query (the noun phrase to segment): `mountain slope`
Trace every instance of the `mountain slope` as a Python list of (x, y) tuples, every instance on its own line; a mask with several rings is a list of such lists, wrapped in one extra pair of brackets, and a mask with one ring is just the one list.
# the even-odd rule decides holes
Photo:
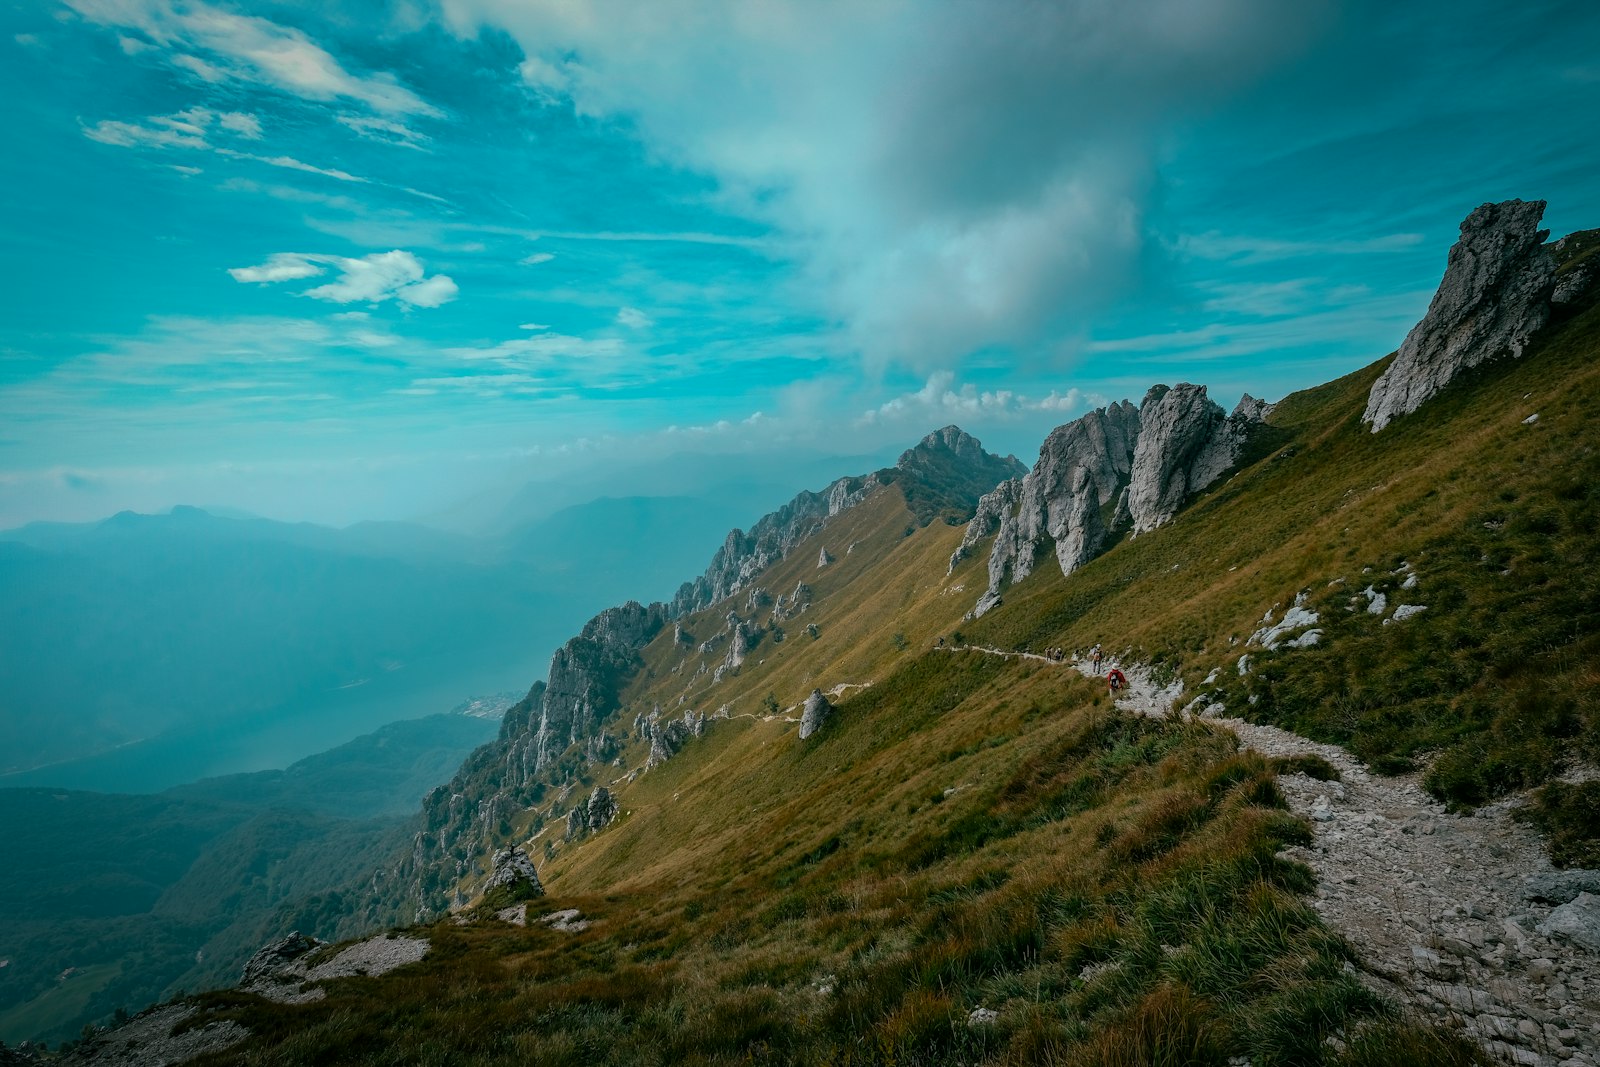
[[(783, 552), (746, 572), (732, 549), (713, 565), (719, 597), (671, 614), (635, 605), (595, 620), (588, 642), (614, 633), (616, 657), (582, 694), (567, 686), (557, 717), (600, 709), (587, 736), (551, 756), (527, 742), (553, 714), (540, 685), (430, 806), (411, 872), (436, 871), (427, 894), (480, 891), (492, 847), (526, 842), (550, 897), (516, 912), (503, 894), (417, 931), (432, 944), (427, 958), (383, 978), (329, 981), (325, 1000), (288, 1006), (229, 991), (202, 1000), (212, 1018), (236, 1020), (255, 1035), (233, 1055), (246, 1063), (348, 1062), (1236, 1063), (1483, 1063), (1484, 1049), (1383, 999), (1365, 961), (1308, 904), (1322, 887), (1288, 849), (1317, 844), (1311, 825), (1289, 814), (1283, 788), (1337, 774), (1323, 759), (1275, 763), (1204, 720), (1133, 714), (1053, 657), (991, 654), (1104, 645), (1202, 709), (1285, 723), (1344, 743), (1380, 767), (1427, 766), (1435, 794), (1463, 805), (1535, 784), (1597, 755), (1597, 548), (1600, 310), (1586, 289), (1515, 360), (1480, 364), (1374, 435), (1360, 417), (1386, 361), (1281, 402), (1267, 417), (1270, 451), (1248, 451), (1174, 515), (1075, 567), (1034, 567), (981, 619), (962, 621), (989, 574), (978, 552), (949, 566), (961, 529), (911, 521), (903, 479), (840, 482), (850, 507), (769, 525)], [(1562, 993), (1517, 1006), (1505, 1032), (1445, 956), (1478, 946), (1419, 943), (1415, 979), (1458, 1001), (1453, 1021), (1534, 1063), (1591, 1057), (1600, 981), (1582, 948), (1540, 933)], [(1595, 840), (1581, 785), (1550, 782), (1530, 807), (1579, 851)], [(1460, 910), (1506, 953), (1519, 917)], [(804, 742), (793, 726), (826, 697), (834, 709)], [(542, 922), (575, 908), (590, 925)]]

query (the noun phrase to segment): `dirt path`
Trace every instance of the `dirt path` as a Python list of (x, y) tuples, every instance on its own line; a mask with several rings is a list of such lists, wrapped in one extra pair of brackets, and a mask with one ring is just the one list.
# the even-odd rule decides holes
[[(1340, 770), (1341, 781), (1323, 782), (1299, 773), (1279, 776), (1292, 810), (1312, 821), (1315, 843), (1285, 854), (1310, 866), (1319, 878), (1313, 905), (1359, 952), (1370, 982), (1397, 1001), (1477, 1039), (1497, 1060), (1539, 1067), (1600, 1067), (1600, 941), (1589, 948), (1551, 929), (1583, 905), (1564, 903), (1578, 897), (1584, 877), (1558, 876), (1544, 855), (1535, 833), (1510, 818), (1511, 802), (1484, 807), (1471, 816), (1453, 816), (1424, 792), (1416, 776), (1379, 777), (1338, 746), (1317, 743), (1280, 729), (1226, 717), (1221, 704), (1176, 709), (1183, 683), (1157, 686), (1148, 667), (1109, 660), (1098, 671), (1074, 659), (1059, 663), (1093, 677), (1120, 665), (1130, 685), (1115, 701), (1124, 710), (1157, 717), (1188, 713), (1236, 732), (1243, 746), (1270, 756), (1318, 755)], [(1045, 656), (966, 645), (965, 650), (1058, 663)], [(1600, 873), (1588, 891), (1600, 895)]]

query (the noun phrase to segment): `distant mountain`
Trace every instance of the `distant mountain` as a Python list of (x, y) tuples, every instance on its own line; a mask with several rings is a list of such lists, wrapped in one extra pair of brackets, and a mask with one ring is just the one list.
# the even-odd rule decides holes
[[(158, 516), (127, 512), (90, 524), (36, 523), (0, 534), (0, 613), (9, 639), (0, 645), (0, 784), (103, 784), (128, 791), (156, 788), (248, 762), (250, 751), (287, 752), (289, 760), (395, 718), (517, 683), (540, 671), (559, 639), (607, 604), (643, 587), (665, 595), (712, 550), (740, 509), (684, 496), (593, 499), (486, 541), (406, 523), (362, 523), (343, 529), (249, 517), (225, 518), (188, 506)], [(270, 746), (251, 742), (257, 727), (276, 731)], [(306, 740), (297, 747), (290, 725), (306, 721)]]
[[(476, 547), (454, 537), (392, 523), (335, 530), (311, 525), (217, 518), (195, 508), (176, 508), (166, 516), (123, 513), (93, 525), (32, 525), (0, 536), (0, 615), (8, 635), (0, 653), (0, 774), (108, 750), (198, 725), (210, 729), (271, 714), (279, 719), (310, 703), (331, 709), (330, 694), (393, 678), (416, 690), (457, 680), (452, 702), (475, 692), (504, 687), (507, 666), (523, 672), (539, 662), (582, 606), (566, 611), (527, 566), (478, 562)], [(398, 716), (379, 708), (345, 737)]]
[[(410, 819), (424, 794), (500, 728), (493, 719), (444, 714), (395, 723), (277, 771), (212, 778), (154, 795), (126, 795), (49, 789), (0, 789), (0, 825), (6, 826), (5, 863), (0, 866), (0, 960), (0, 1041), (75, 1036), (85, 1020), (162, 996), (179, 987), (200, 988), (234, 980), (244, 960), (287, 912), (306, 917), (345, 885), (366, 881), (406, 840)], [(322, 918), (320, 928), (359, 932), (377, 921), (396, 921), (400, 913), (342, 911)]]

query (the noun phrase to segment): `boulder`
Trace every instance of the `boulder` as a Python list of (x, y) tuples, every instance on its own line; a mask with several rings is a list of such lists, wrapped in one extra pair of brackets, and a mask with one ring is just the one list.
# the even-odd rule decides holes
[(501, 887), (510, 887), (521, 895), (542, 896), (544, 892), (535, 867), (529, 856), (520, 846), (513, 845), (498, 850), (493, 854), (491, 871), (484, 887), (485, 893)]
[(805, 740), (818, 731), (832, 714), (834, 708), (818, 687), (814, 689), (805, 701), (799, 729), (799, 739)]
[(1444, 276), (1424, 318), (1409, 332), (1393, 362), (1374, 383), (1362, 418), (1376, 434), (1397, 417), (1411, 413), (1464, 370), (1501, 357), (1520, 358), (1530, 339), (1548, 320), (1556, 273), (1555, 257), (1544, 243), (1549, 231), (1539, 229), (1546, 202), (1512, 200), (1478, 207), (1460, 225), (1461, 238), (1450, 251)]
[(1592, 952), (1600, 953), (1600, 896), (1587, 892), (1580, 892), (1575, 898), (1555, 909), (1537, 928), (1538, 932), (1548, 937), (1559, 938), (1582, 947)]
[(1600, 895), (1600, 870), (1569, 869), (1544, 871), (1527, 879), (1523, 893), (1523, 900), (1557, 904), (1565, 904), (1584, 892)]
[(328, 943), (295, 931), (282, 938), (261, 948), (246, 962), (241, 975), (240, 985), (247, 990), (262, 983), (275, 983), (286, 969), (297, 960), (313, 950), (323, 946)]
[(618, 803), (607, 787), (602, 785), (596, 787), (589, 799), (586, 807), (587, 827), (592, 832), (602, 829), (614, 820), (618, 812)]

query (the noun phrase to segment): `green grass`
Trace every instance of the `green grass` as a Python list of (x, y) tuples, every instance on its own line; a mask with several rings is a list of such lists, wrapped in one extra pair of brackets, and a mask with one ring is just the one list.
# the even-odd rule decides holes
[[(1268, 761), (1203, 723), (1133, 719), (1068, 667), (933, 647), (940, 637), (1014, 649), (1095, 644), (1147, 661), (1233, 712), (1344, 745), (1381, 771), (1424, 770), (1427, 787), (1459, 807), (1533, 788), (1527, 812), (1561, 863), (1594, 862), (1596, 786), (1557, 783), (1557, 771), (1600, 756), (1600, 541), (1600, 468), (1591, 413), (1600, 403), (1600, 309), (1577, 309), (1522, 362), (1482, 368), (1377, 436), (1358, 419), (1381, 363), (1283, 401), (1245, 464), (1163, 528), (1119, 544), (1068, 578), (1044, 565), (980, 621), (960, 621), (985, 584), (983, 552), (945, 576), (959, 528), (912, 522), (898, 486), (843, 514), (760, 579), (771, 594), (811, 584), (814, 605), (719, 685), (709, 679), (721, 655), (674, 643), (670, 626), (647, 647), (609, 725), (618, 763), (566, 757), (541, 782), (519, 782), (487, 819), (464, 804), (429, 893), (481, 885), (486, 850), (552, 826), (597, 783), (613, 787), (622, 811), (617, 823), (576, 843), (538, 837), (548, 898), (532, 910), (579, 907), (595, 924), (577, 936), (494, 924), (427, 927), (435, 952), (389, 977), (335, 982), (326, 1001), (287, 1008), (229, 992), (205, 998), (210, 1012), (239, 1019), (258, 1036), (217, 1063), (1180, 1064), (1463, 1064), (1484, 1062), (1473, 1045), (1408, 1021), (1359, 982), (1351, 949), (1306, 904), (1312, 873), (1278, 856), (1311, 832), (1286, 810), (1276, 775), (1338, 776), (1319, 758)], [(631, 722), (656, 708), (728, 713), (669, 762), (628, 782), (645, 749)], [(1268, 608), (1279, 614), (1302, 592), (1325, 635), (1315, 648), (1266, 651), (1247, 643)], [(824, 730), (804, 743), (774, 713), (841, 682), (851, 686)], [(1366, 585), (1428, 611), (1390, 627), (1364, 610)], [(726, 603), (683, 621), (699, 641), (719, 630)], [(494, 789), (493, 752), (462, 779)], [(992, 1027), (966, 1025), (978, 1006), (1000, 1012)]]

